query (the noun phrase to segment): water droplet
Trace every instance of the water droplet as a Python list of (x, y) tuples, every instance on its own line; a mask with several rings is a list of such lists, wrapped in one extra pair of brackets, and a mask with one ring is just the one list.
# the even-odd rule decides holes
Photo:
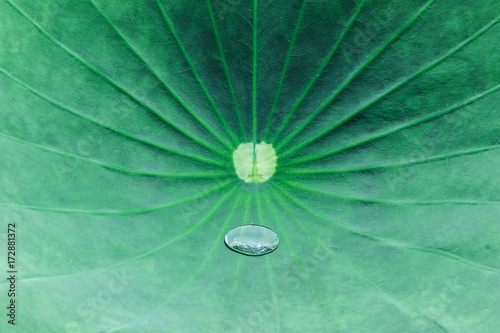
[(237, 252), (254, 256), (266, 254), (272, 252), (277, 248), (279, 241), (277, 234), (270, 229), (259, 225), (247, 225), (243, 226), (240, 226), (233, 229), (228, 232), (225, 237), (225, 242), (228, 247)]

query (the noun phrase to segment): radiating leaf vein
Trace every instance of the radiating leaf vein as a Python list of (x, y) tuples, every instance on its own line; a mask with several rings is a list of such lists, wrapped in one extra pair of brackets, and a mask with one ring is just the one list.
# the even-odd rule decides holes
[(3, 68), (0, 67), (0, 72), (2, 73), (33, 94), (62, 110), (64, 110), (74, 115), (115, 133), (129, 139), (157, 149), (163, 150), (169, 153), (184, 157), (205, 163), (218, 166), (224, 167), (228, 164), (223, 162), (219, 159), (221, 158), (213, 159), (199, 155), (189, 154), (181, 150), (177, 150), (136, 136), (101, 122), (78, 111), (64, 105), (38, 90), (32, 87), (28, 84), (10, 73)]
[[(341, 120), (330, 127), (307, 139), (286, 151), (280, 155), (286, 156), (299, 150), (311, 144), (350, 120), (358, 114), (380, 101), (385, 97), (432, 69), (476, 39), (487, 31), (498, 22), (498, 17), (487, 24), (472, 36), (463, 41), (441, 56), (422, 67), (412, 74), (405, 78), (400, 80), (353, 112), (342, 118)], [(333, 100), (359, 73), (355, 73), (339, 90), (316, 111), (298, 129), (287, 138), (284, 142), (288, 142), (292, 139), (309, 124), (312, 122), (317, 115), (330, 105)], [(488, 94), (497, 90), (498, 85), (476, 96), (472, 97), (473, 101), (467, 100), (459, 106), (470, 104), (477, 99), (482, 98), (484, 94)], [(381, 52), (377, 52), (365, 65), (367, 65)], [(367, 67), (362, 65), (361, 69)]]
[(241, 203), (242, 196), (240, 192), (236, 195), (235, 202), (230, 211), (224, 220), (224, 222), (221, 226), (220, 231), (213, 245), (204, 257), (202, 262), (191, 276), (188, 277), (182, 285), (175, 289), (175, 293), (170, 294), (166, 300), (156, 306), (151, 310), (139, 316), (135, 319), (122, 325), (107, 329), (106, 332), (112, 332), (122, 328), (129, 327), (135, 323), (143, 320), (163, 307), (171, 301), (183, 293), (192, 282), (195, 279), (206, 269), (211, 259), (213, 259), (213, 254), (216, 249), (221, 247), (222, 241), (230, 221), (233, 217), (234, 213)]
[[(366, 0), (362, 0), (358, 5), (355, 11), (347, 23), (344, 29), (323, 62), (321, 66), (313, 78), (309, 83), (305, 90), (299, 98), (294, 104), (289, 112), (274, 135), (271, 140), (272, 143), (277, 142), (276, 141), (281, 133), (289, 124), (293, 116), (304, 101), (311, 90), (326, 68), (330, 63), (331, 60), (336, 53), (339, 47), (347, 34), (350, 30), (356, 19), (361, 11)], [(276, 144), (276, 149), (279, 150), (288, 143), (289, 139), (285, 139)]]
[[(158, 79), (176, 101), (178, 103), (209, 133), (217, 140), (229, 149), (235, 148), (226, 140), (200, 118), (193, 109), (190, 108), (174, 90), (161, 76), (151, 64), (136, 48), (130, 40), (113, 22), (109, 16), (96, 4), (94, 0), (89, 0), (96, 10), (113, 29), (123, 41), (126, 45), (142, 63), (144, 63), (149, 72)], [(195, 76), (202, 86), (206, 88), (195, 71)], [(187, 59), (188, 63), (192, 65), (188, 57)], [(213, 102), (211, 98), (208, 99)], [(185, 50), (181, 47), (183, 51)]]
[(34, 205), (23, 205), (7, 203), (0, 203), (0, 206), (22, 209), (40, 211), (48, 211), (62, 213), (80, 214), (101, 215), (134, 215), (147, 213), (164, 209), (198, 199), (214, 192), (219, 191), (235, 183), (237, 181), (233, 179), (219, 183), (207, 190), (196, 194), (196, 195), (173, 202), (167, 204), (144, 208), (140, 208), (127, 210), (94, 210), (96, 211), (82, 209), (51, 207), (46, 207)]
[(455, 260), (484, 271), (494, 272), (500, 274), (500, 269), (493, 267), (481, 264), (444, 250), (422, 246), (409, 245), (401, 242), (369, 234), (343, 224), (336, 222), (329, 218), (311, 209), (300, 200), (296, 198), (285, 189), (279, 186), (275, 185), (275, 187), (281, 195), (287, 198), (287, 201), (292, 202), (297, 206), (313, 216), (330, 224), (340, 229), (344, 230), (360, 237), (368, 239), (385, 245), (391, 247), (403, 250), (416, 251), (434, 254)]
[(98, 69), (64, 44), (53, 36), (37, 22), (19, 7), (10, 0), (5, 0), (11, 5), (24, 17), (30, 22), (47, 38), (64, 51), (81, 63), (87, 68), (108, 82), (114, 87), (128, 96), (144, 108), (158, 119), (160, 119), (165, 123), (186, 137), (199, 145), (216, 153), (224, 157), (228, 156), (227, 152), (219, 149), (218, 147), (208, 143), (203, 139), (196, 136), (179, 126), (146, 102), (138, 96), (134, 94), (129, 90), (121, 85), (103, 72)]

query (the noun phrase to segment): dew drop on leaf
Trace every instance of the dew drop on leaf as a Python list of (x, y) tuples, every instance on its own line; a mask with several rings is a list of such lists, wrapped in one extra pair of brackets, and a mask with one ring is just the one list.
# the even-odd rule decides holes
[(233, 229), (228, 232), (225, 237), (225, 243), (230, 249), (243, 254), (257, 256), (266, 254), (272, 252), (277, 248), (279, 241), (277, 234), (270, 229), (259, 225), (243, 225), (245, 226), (240, 226)]

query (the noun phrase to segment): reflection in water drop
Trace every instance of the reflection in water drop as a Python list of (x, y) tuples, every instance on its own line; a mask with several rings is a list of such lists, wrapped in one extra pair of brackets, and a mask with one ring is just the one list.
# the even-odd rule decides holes
[(228, 232), (225, 237), (225, 242), (228, 247), (237, 252), (254, 256), (266, 254), (272, 252), (277, 248), (279, 241), (277, 234), (269, 228), (257, 225), (245, 225), (233, 229)]

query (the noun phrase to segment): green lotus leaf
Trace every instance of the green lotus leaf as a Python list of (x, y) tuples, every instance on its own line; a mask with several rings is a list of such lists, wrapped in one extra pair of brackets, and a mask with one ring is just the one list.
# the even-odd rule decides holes
[[(116, 0), (7, 0), (0, 2), (0, 245), (6, 254), (8, 223), (16, 224), (16, 325), (8, 324), (9, 280), (0, 281), (3, 314), (1, 332), (131, 333), (136, 332), (486, 332), (496, 332), (500, 324), (500, 52), (500, 2), (487, 0), (324, 0), (175, 0), (120, 1)], [(262, 225), (276, 232), (281, 243), (275, 251), (261, 256), (246, 256), (226, 248), (224, 238), (229, 229), (248, 224)], [(253, 149), (235, 154), (242, 143)], [(0, 263), (5, 278), (7, 254)]]

